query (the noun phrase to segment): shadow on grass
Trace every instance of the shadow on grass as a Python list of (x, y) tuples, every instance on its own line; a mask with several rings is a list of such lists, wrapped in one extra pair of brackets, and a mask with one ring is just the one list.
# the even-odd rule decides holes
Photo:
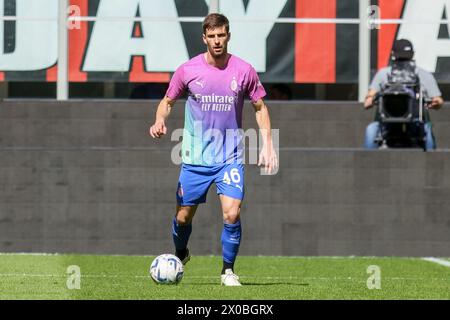
[(242, 281), (242, 285), (245, 286), (257, 286), (276, 285), (285, 285), (304, 286), (309, 286), (309, 284), (307, 283), (302, 283), (284, 282), (275, 282), (261, 283), (243, 282)]
[[(264, 283), (248, 282), (242, 282), (243, 287), (244, 286), (270, 286), (283, 285), (302, 286), (309, 286), (309, 283), (304, 283), (284, 282), (268, 282)], [(220, 283), (214, 282), (203, 282), (201, 283), (185, 283), (186, 285), (199, 286), (204, 286), (219, 285), (220, 287)]]

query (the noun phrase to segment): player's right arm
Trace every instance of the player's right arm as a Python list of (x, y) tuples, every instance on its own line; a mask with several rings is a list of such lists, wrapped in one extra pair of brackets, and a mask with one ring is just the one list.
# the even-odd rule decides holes
[(159, 138), (163, 135), (167, 133), (167, 128), (165, 124), (165, 121), (169, 115), (172, 107), (176, 101), (182, 94), (186, 90), (186, 85), (184, 79), (184, 69), (182, 64), (175, 72), (171, 80), (170, 79), (169, 87), (164, 98), (160, 102), (157, 109), (155, 123), (150, 127), (149, 132), (150, 136), (154, 138)]
[(166, 95), (160, 102), (157, 109), (155, 123), (150, 127), (149, 132), (150, 136), (154, 138), (159, 138), (163, 135), (167, 133), (167, 128), (165, 124), (165, 121), (168, 117), (170, 113), (172, 107), (176, 100), (172, 99)]

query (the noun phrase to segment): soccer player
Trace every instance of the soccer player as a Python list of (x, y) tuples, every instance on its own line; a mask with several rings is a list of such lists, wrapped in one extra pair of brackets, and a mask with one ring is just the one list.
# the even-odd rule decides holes
[(158, 138), (167, 133), (166, 120), (174, 103), (185, 92), (189, 93), (185, 108), (185, 121), (182, 148), (182, 163), (176, 195), (177, 203), (176, 214), (173, 221), (172, 233), (177, 257), (185, 264), (189, 261), (191, 255), (187, 246), (192, 229), (192, 221), (199, 204), (205, 202), (210, 184), (215, 183), (221, 204), (224, 223), (222, 235), (223, 266), (221, 280), (223, 286), (240, 286), (239, 278), (234, 272), (234, 264), (240, 246), (241, 234), (240, 209), (244, 194), (244, 167), (242, 159), (242, 150), (235, 142), (243, 137), (239, 133), (242, 126), (242, 115), (244, 98), (249, 97), (255, 110), (257, 123), (262, 133), (263, 143), (258, 163), (269, 174), (276, 170), (278, 162), (272, 141), (269, 112), (263, 100), (266, 93), (254, 68), (248, 63), (227, 51), (227, 46), (230, 39), (229, 22), (225, 15), (213, 13), (208, 15), (203, 22), (203, 40), (208, 50), (183, 64), (174, 73), (165, 96), (158, 105), (155, 122), (148, 131), (153, 138)]

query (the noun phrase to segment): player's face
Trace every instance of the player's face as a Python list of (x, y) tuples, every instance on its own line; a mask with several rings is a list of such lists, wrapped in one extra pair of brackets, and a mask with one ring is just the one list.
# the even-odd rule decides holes
[(203, 40), (206, 45), (209, 52), (214, 58), (219, 58), (227, 54), (227, 45), (230, 38), (230, 33), (227, 33), (225, 25), (218, 28), (206, 30), (206, 32), (203, 36)]

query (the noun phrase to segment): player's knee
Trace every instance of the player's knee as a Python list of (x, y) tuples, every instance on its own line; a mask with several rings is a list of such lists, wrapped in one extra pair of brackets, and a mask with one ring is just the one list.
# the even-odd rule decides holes
[(226, 223), (233, 224), (240, 220), (240, 208), (238, 207), (228, 207), (230, 208), (225, 208), (223, 212), (223, 218)]
[(180, 225), (186, 225), (191, 223), (192, 219), (188, 219), (187, 217), (183, 216), (177, 216), (176, 221), (177, 219), (177, 224)]
[(176, 218), (177, 224), (182, 225), (190, 224), (192, 222), (193, 214), (190, 212), (186, 210), (179, 210), (177, 213)]

